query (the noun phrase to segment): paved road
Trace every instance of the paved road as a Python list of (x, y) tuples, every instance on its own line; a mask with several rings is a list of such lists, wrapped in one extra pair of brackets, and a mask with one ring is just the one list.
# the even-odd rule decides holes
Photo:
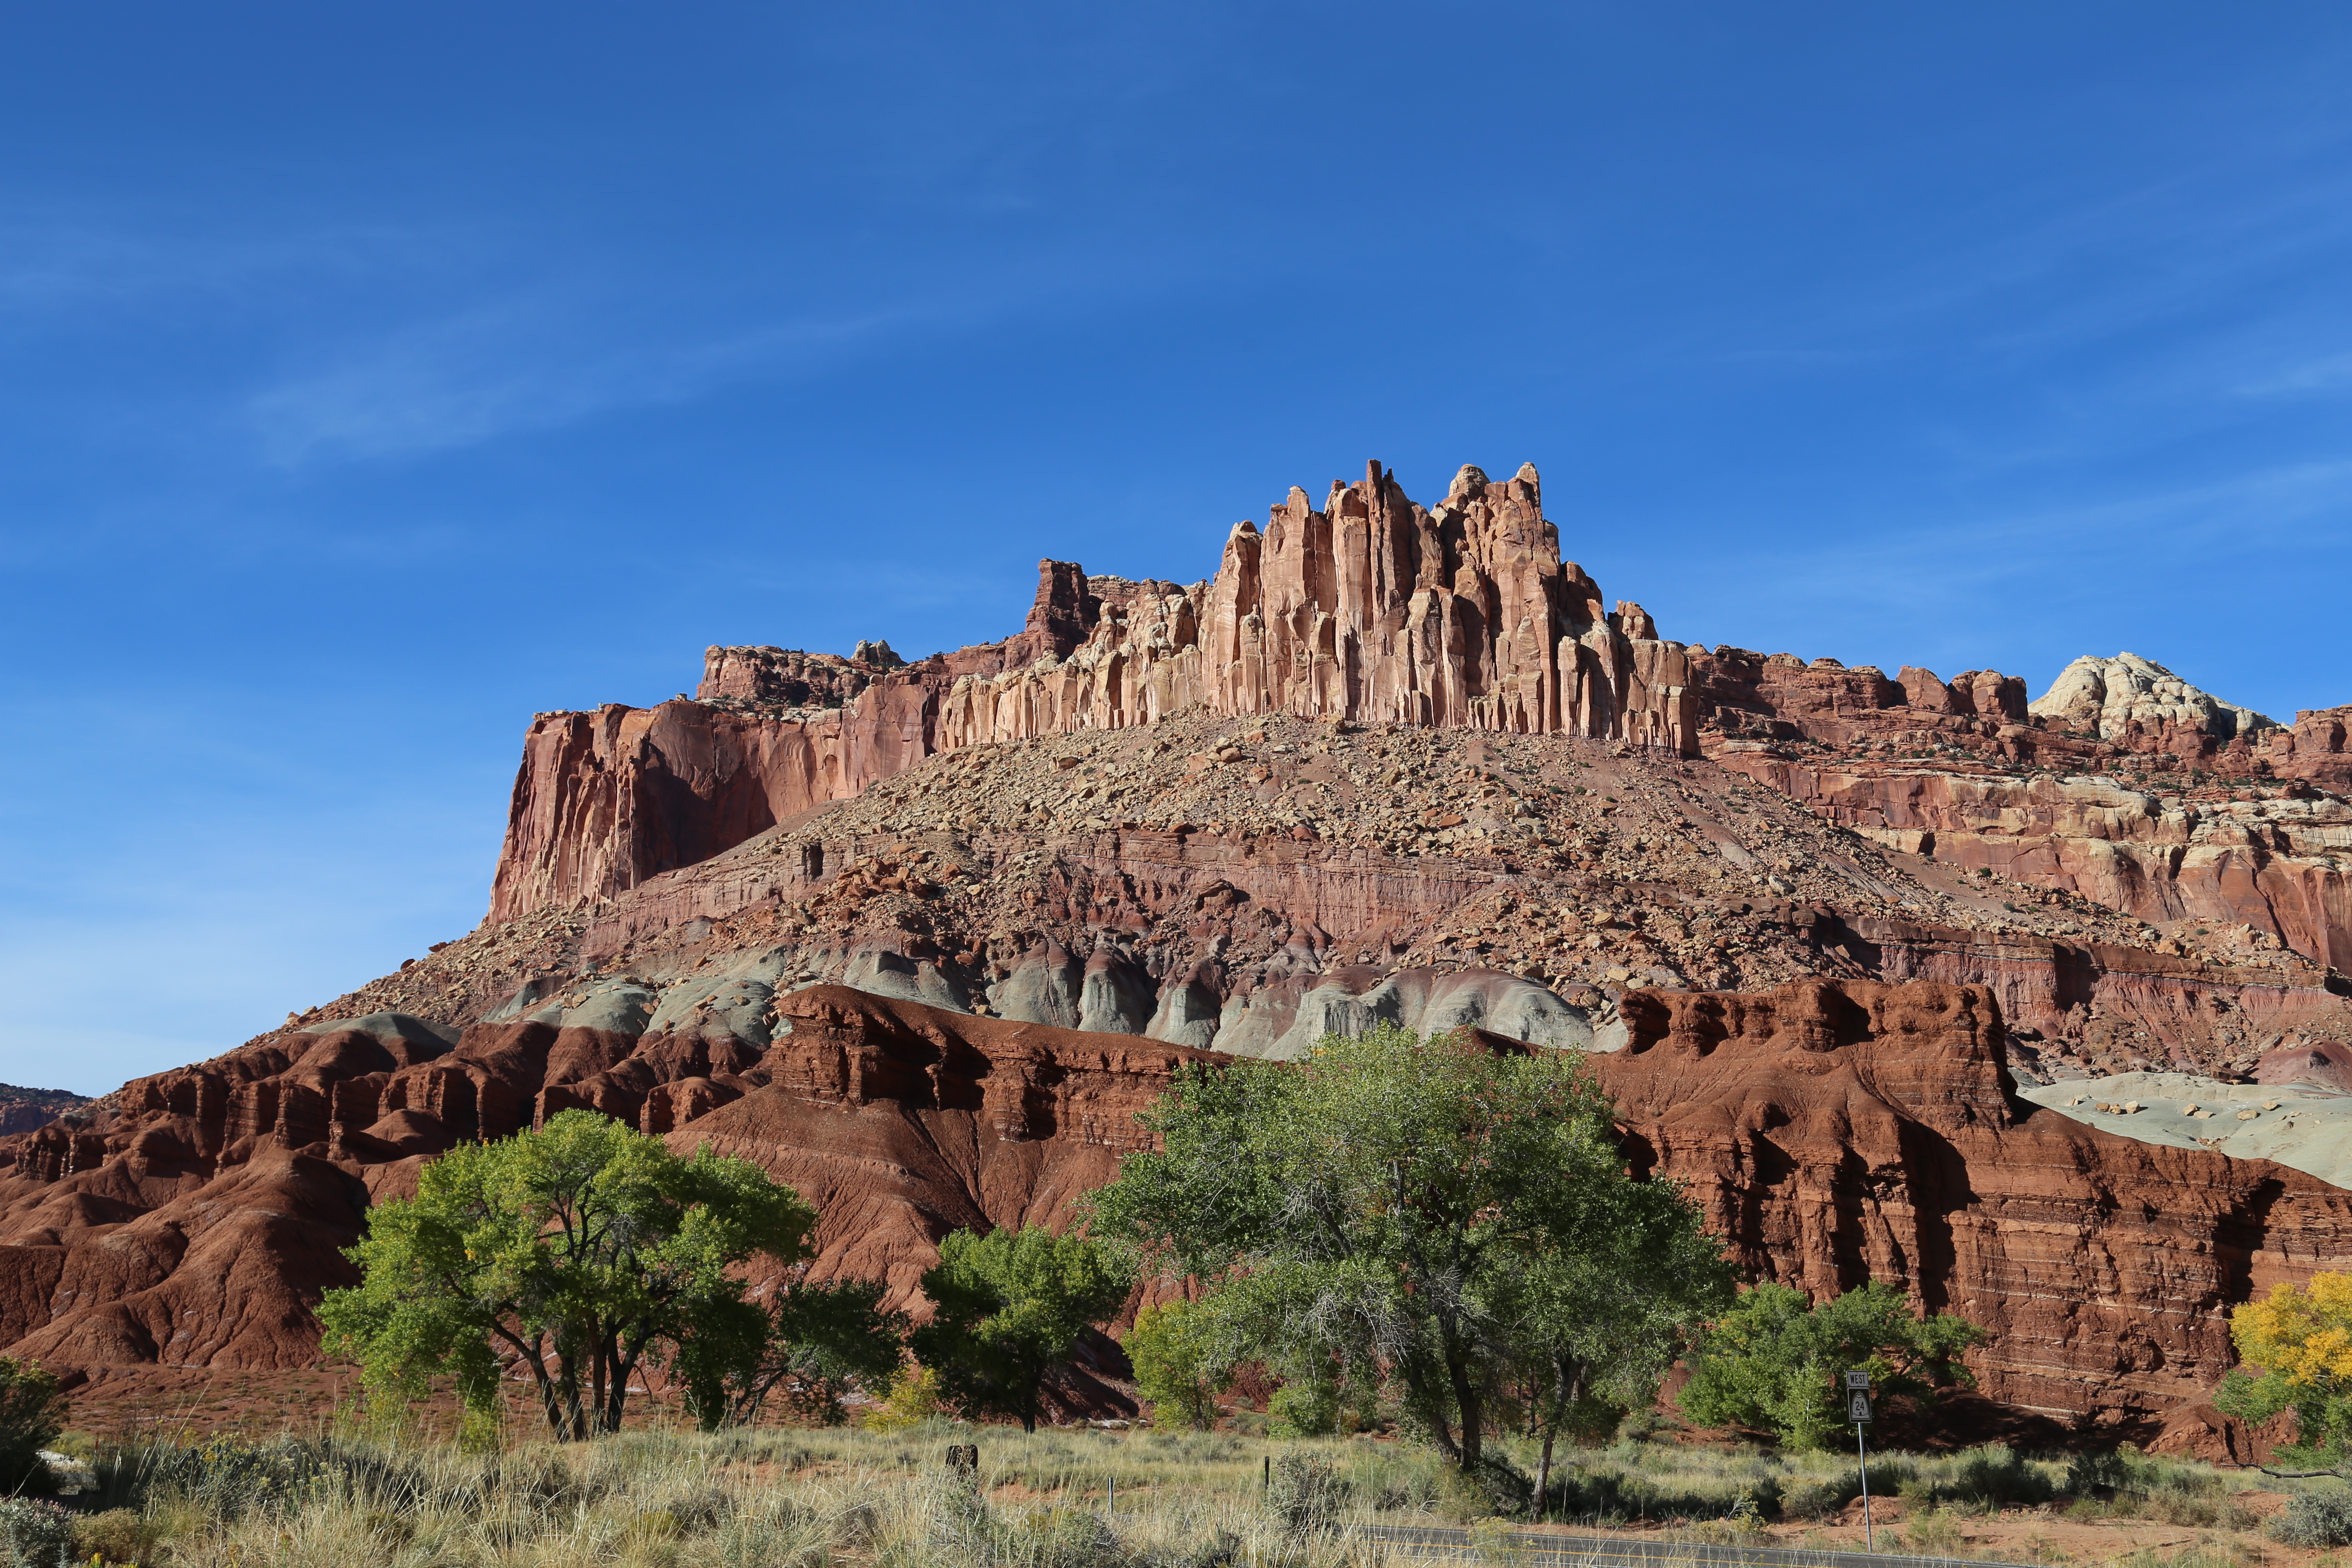
[[(1496, 1546), (1508, 1542), (1517, 1560), (1531, 1564), (1590, 1564), (1593, 1568), (1941, 1568), (1958, 1560), (1850, 1552), (1748, 1548), (1719, 1543), (1675, 1542), (1641, 1539), (1576, 1537), (1528, 1532), (1489, 1538)], [(1417, 1548), (1433, 1561), (1479, 1562), (1469, 1531), (1442, 1527), (1365, 1525), (1357, 1529), (1366, 1538)]]

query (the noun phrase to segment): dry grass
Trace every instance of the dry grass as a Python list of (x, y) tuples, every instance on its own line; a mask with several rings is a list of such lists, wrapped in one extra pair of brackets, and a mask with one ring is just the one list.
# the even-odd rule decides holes
[[(1333, 1568), (1422, 1560), (1358, 1532), (1362, 1524), (1478, 1524), (1491, 1506), (1462, 1488), (1425, 1447), (1365, 1437), (1283, 1443), (1232, 1433), (975, 1428), (937, 1420), (894, 1435), (852, 1429), (761, 1428), (712, 1435), (647, 1428), (583, 1446), (521, 1443), (497, 1453), (468, 1453), (444, 1440), (348, 1426), (258, 1445), (231, 1438), (195, 1447), (164, 1444), (100, 1455), (95, 1509), (125, 1509), (112, 1537), (139, 1542), (151, 1568), (804, 1568), (834, 1564), (947, 1568), (1209, 1568), (1213, 1564)], [(1559, 1456), (1549, 1518), (1599, 1530), (1647, 1527), (1652, 1538), (1764, 1544), (1761, 1518), (1811, 1519), (1838, 1511), (1855, 1490), (1852, 1460), (1630, 1438), (1610, 1447)], [(1990, 1450), (1873, 1458), (1873, 1494), (1902, 1499), (1902, 1524), (1880, 1531), (1880, 1551), (1973, 1557), (1963, 1529), (2005, 1508), (2061, 1521), (2069, 1466)], [(2116, 1518), (2175, 1515), (2231, 1525), (2230, 1494), (2244, 1481), (2206, 1467), (2138, 1463), (2125, 1478), (2143, 1487), (2073, 1505)], [(978, 1443), (980, 1474), (959, 1478), (944, 1463), (948, 1444)], [(2151, 1555), (2143, 1568), (2209, 1568), (2206, 1556), (2244, 1561), (2220, 1546), (2179, 1559)], [(1484, 1524), (1483, 1556), (1509, 1555), (1494, 1524)], [(1504, 1445), (1511, 1460), (1531, 1470), (1534, 1454)]]

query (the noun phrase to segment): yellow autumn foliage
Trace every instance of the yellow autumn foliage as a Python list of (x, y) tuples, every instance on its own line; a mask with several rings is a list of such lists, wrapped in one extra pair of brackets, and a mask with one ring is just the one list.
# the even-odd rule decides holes
[(2251, 1301), (2231, 1311), (2231, 1335), (2242, 1362), (2281, 1377), (2297, 1387), (2330, 1388), (2339, 1384), (2352, 1384), (2352, 1273), (2322, 1272), (2313, 1276), (2306, 1289), (2279, 1283), (2265, 1300)]

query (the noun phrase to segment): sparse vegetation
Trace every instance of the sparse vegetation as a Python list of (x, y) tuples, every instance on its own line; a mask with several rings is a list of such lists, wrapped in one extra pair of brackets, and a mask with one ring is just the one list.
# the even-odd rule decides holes
[[(1430, 1447), (1365, 1436), (1286, 1443), (1179, 1427), (1123, 1431), (976, 1426), (935, 1416), (903, 1426), (629, 1430), (584, 1444), (525, 1443), (488, 1453), (377, 1427), (345, 1426), (314, 1436), (102, 1449), (80, 1519), (42, 1502), (0, 1504), (0, 1556), (51, 1568), (62, 1545), (76, 1562), (163, 1568), (567, 1568), (592, 1561), (635, 1568), (1171, 1568), (1223, 1562), (1234, 1568), (1329, 1568), (1408, 1562), (1360, 1526), (1471, 1524), (1479, 1549), (1507, 1553), (1507, 1531), (1524, 1528)], [(2181, 1562), (2149, 1556), (2144, 1568), (2195, 1568), (2262, 1545), (2234, 1491), (2261, 1478), (2135, 1454), (2033, 1458), (1996, 1445), (1948, 1455), (1893, 1454), (1871, 1465), (1882, 1550), (1982, 1558), (1992, 1514), (2024, 1508), (2042, 1529), (2066, 1530), (2069, 1502), (2119, 1531), (2095, 1561), (2126, 1555), (2185, 1502), (2202, 1505), (2200, 1542)], [(1850, 1505), (1857, 1488), (1850, 1456), (1675, 1441), (1652, 1420), (1633, 1419), (1609, 1447), (1570, 1450), (1548, 1500), (1553, 1518), (1585, 1531), (1643, 1530), (1654, 1539), (1765, 1545), (1833, 1544), (1806, 1531)], [(2298, 1499), (2271, 1531), (2279, 1543), (2304, 1550), (2336, 1529), (2344, 1490), (2330, 1483)], [(1535, 1458), (1532, 1438), (1496, 1436), (1492, 1457), (1526, 1468)], [(2006, 1562), (2068, 1562), (2062, 1552), (2021, 1550), (2013, 1510)], [(945, 1464), (948, 1445), (977, 1443), (979, 1469), (964, 1476)]]

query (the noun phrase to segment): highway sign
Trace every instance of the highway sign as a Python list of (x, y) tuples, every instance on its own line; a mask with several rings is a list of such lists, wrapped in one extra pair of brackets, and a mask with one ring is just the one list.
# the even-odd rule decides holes
[(1870, 1422), (1873, 1418), (1870, 1395), (1863, 1392), (1854, 1392), (1849, 1395), (1849, 1419), (1857, 1424)]
[(1852, 1369), (1844, 1373), (1844, 1384), (1847, 1389), (1867, 1391), (1870, 1386), (1870, 1377), (1866, 1369)]

